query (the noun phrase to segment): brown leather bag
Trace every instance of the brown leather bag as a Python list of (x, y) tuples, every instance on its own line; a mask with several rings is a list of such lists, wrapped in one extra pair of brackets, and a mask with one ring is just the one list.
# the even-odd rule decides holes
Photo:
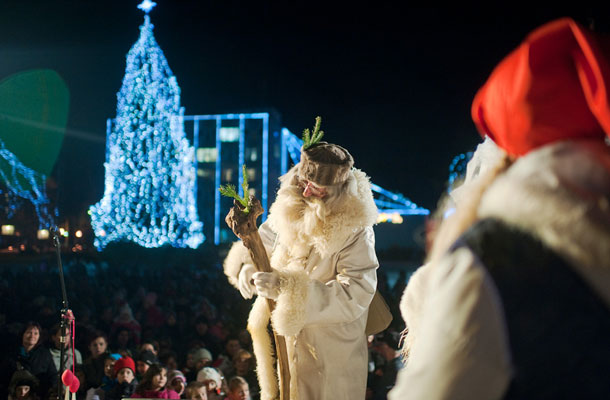
[(369, 307), (368, 316), (365, 332), (367, 336), (379, 333), (386, 329), (390, 324), (393, 318), (388, 305), (377, 289)]

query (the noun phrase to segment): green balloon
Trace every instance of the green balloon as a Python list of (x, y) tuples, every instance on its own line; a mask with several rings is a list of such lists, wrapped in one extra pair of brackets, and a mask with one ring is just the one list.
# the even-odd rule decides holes
[(46, 69), (38, 69), (21, 72), (10, 76), (0, 82), (0, 138), (8, 149), (27, 167), (47, 176), (51, 173), (60, 151), (65, 132), (69, 107), (69, 91), (64, 81), (55, 71)]

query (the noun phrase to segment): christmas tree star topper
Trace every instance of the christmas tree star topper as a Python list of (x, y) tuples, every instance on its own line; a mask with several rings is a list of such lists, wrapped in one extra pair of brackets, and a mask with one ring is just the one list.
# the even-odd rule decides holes
[(137, 7), (142, 10), (147, 14), (158, 4), (150, 0), (143, 0)]

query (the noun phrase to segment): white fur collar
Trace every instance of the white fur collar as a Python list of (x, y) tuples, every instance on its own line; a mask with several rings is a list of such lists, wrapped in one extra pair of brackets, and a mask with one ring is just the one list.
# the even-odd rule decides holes
[(352, 169), (346, 188), (348, 194), (343, 201), (336, 205), (324, 224), (318, 227), (307, 238), (299, 234), (304, 231), (305, 222), (302, 216), (293, 211), (295, 197), (289, 194), (288, 188), (291, 183), (296, 167), (292, 168), (282, 181), (276, 200), (270, 209), (268, 220), (271, 227), (278, 235), (278, 242), (282, 247), (296, 249), (304, 254), (293, 254), (293, 256), (306, 257), (312, 246), (323, 258), (340, 250), (349, 236), (359, 229), (375, 224), (377, 217), (377, 209), (374, 202), (369, 180), (365, 173), (357, 169)]
[(571, 263), (592, 286), (610, 303), (610, 150), (602, 143), (580, 141), (576, 142), (563, 142), (544, 147), (521, 158), (504, 174), (498, 177), (484, 194), (479, 210), (479, 217), (496, 217), (512, 225), (531, 233)]

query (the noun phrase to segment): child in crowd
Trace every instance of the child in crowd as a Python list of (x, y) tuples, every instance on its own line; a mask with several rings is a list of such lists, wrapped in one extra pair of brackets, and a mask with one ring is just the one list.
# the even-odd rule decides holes
[(248, 350), (240, 349), (234, 357), (233, 362), (235, 373), (235, 375), (241, 377), (245, 379), (254, 397), (257, 398), (260, 391), (256, 374), (255, 369), (255, 363), (254, 356)]
[(185, 377), (183, 373), (179, 370), (172, 370), (168, 375), (168, 387), (176, 392), (181, 396), (185, 391), (186, 386), (187, 382)]
[(227, 400), (251, 400), (249, 390), (249, 386), (245, 379), (239, 376), (235, 376), (229, 380), (228, 387), (228, 395)]
[(209, 400), (217, 400), (224, 399), (222, 388), (222, 378), (218, 370), (214, 368), (210, 367), (205, 367), (198, 372), (197, 377), (197, 381), (205, 384), (207, 391), (207, 396)]
[(196, 380), (198, 371), (205, 367), (210, 365), (213, 358), (210, 351), (205, 348), (196, 348), (189, 352), (187, 356), (187, 365), (188, 371), (185, 375), (188, 381), (192, 381)]
[(207, 390), (206, 385), (202, 382), (195, 381), (188, 384), (185, 391), (185, 398), (188, 400), (208, 400), (207, 394)]
[(165, 367), (157, 363), (155, 363), (148, 368), (140, 384), (136, 388), (136, 392), (131, 396), (134, 398), (143, 398), (152, 399), (156, 398), (167, 399), (180, 399), (180, 396), (173, 390), (166, 387), (167, 381), (167, 371)]
[(116, 383), (112, 389), (106, 394), (106, 400), (119, 400), (123, 398), (131, 397), (135, 391), (137, 383), (135, 376), (135, 361), (130, 357), (121, 357), (114, 365), (114, 371), (116, 375)]
[(150, 366), (158, 362), (156, 355), (152, 351), (148, 350), (143, 350), (139, 355), (136, 361), (136, 372), (138, 379), (142, 379), (146, 373)]
[(9, 393), (8, 400), (39, 400), (36, 390), (38, 389), (38, 380), (36, 377), (26, 370), (18, 370), (12, 375), (9, 387)]

